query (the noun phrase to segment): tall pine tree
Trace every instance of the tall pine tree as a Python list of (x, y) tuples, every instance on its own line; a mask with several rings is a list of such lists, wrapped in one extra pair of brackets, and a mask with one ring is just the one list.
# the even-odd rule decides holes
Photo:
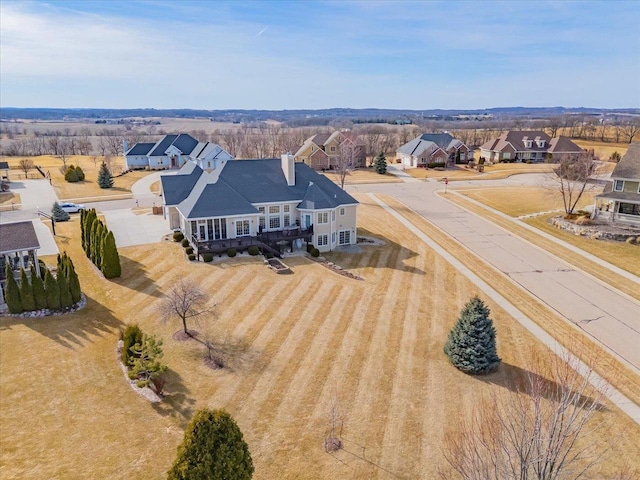
[(113, 187), (114, 182), (111, 173), (108, 168), (106, 164), (102, 162), (98, 175), (97, 182), (100, 188), (105, 189)]
[(56, 280), (47, 268), (45, 275), (45, 280), (44, 284), (45, 288), (47, 303), (47, 308), (51, 310), (60, 310), (60, 291)]
[(6, 303), (10, 313), (15, 314), (23, 313), (22, 301), (20, 295), (20, 290), (16, 281), (9, 261), (7, 261), (5, 269), (5, 276), (6, 280), (4, 289), (5, 303)]
[(69, 287), (67, 280), (63, 272), (58, 272), (57, 277), (57, 282), (59, 289), (60, 306), (64, 309), (72, 306), (73, 303)]
[(118, 252), (116, 246), (115, 239), (112, 232), (109, 230), (104, 239), (102, 246), (102, 271), (106, 279), (120, 277), (121, 273), (121, 266)]
[(40, 276), (36, 274), (35, 267), (32, 264), (31, 269), (31, 283), (32, 289), (36, 310), (39, 310), (47, 308), (47, 304), (46, 293), (44, 288), (44, 284)]
[(444, 348), (444, 352), (455, 367), (468, 374), (479, 374), (488, 373), (496, 369), (499, 365), (501, 360), (497, 355), (496, 346), (496, 332), (490, 317), (490, 311), (478, 296), (474, 296), (465, 306), (462, 310), (459, 318), (450, 333)]
[(386, 174), (387, 170), (387, 163), (386, 158), (383, 152), (381, 152), (375, 157), (374, 162), (374, 167), (375, 171), (379, 174)]
[(214, 410), (202, 409), (196, 413), (186, 429), (183, 442), (178, 448), (177, 458), (168, 473), (168, 480), (251, 480), (254, 468), (248, 447), (238, 426), (231, 416), (225, 410)]
[(65, 212), (62, 208), (57, 201), (56, 201), (53, 206), (52, 211), (52, 216), (55, 221), (58, 222), (69, 221), (70, 217), (69, 213)]
[(79, 302), (81, 298), (81, 289), (79, 279), (77, 274), (73, 263), (70, 257), (66, 255), (65, 251), (65, 260), (67, 264), (66, 273), (67, 271), (67, 279), (73, 303), (75, 304)]
[(20, 291), (20, 296), (22, 304), (23, 311), (32, 311), (36, 310), (36, 307), (31, 285), (29, 281), (28, 276), (24, 268), (21, 268)]
[(81, 243), (82, 247), (86, 252), (85, 233), (85, 217), (87, 213), (83, 208), (81, 211), (80, 209), (80, 219), (81, 239)]

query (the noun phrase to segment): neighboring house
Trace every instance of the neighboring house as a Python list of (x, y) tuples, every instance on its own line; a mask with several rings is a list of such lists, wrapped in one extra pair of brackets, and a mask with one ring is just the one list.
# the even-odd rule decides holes
[(640, 143), (636, 142), (629, 145), (629, 149), (616, 166), (611, 175), (611, 180), (605, 188), (603, 193), (596, 196), (595, 206), (593, 216), (603, 220), (625, 223), (640, 224)]
[(25, 221), (21, 222), (0, 224), (0, 310), (5, 308), (5, 298), (4, 293), (6, 278), (6, 265), (9, 264), (15, 278), (19, 281), (20, 275), (20, 268), (24, 268), (30, 275), (30, 266), (33, 265), (38, 275), (40, 273), (40, 268), (38, 263), (37, 252), (40, 246), (32, 221)]
[(401, 146), (396, 153), (397, 157), (406, 168), (423, 167), (431, 163), (443, 163), (448, 165), (452, 165), (456, 163), (467, 163), (473, 159), (473, 150), (467, 146), (461, 141), (453, 137), (447, 133), (428, 133), (420, 136)]
[(552, 138), (542, 131), (509, 131), (497, 138), (487, 142), (480, 147), (480, 157), (491, 163), (506, 162), (557, 162), (564, 156), (576, 157), (584, 151), (567, 137), (561, 136)]
[(341, 245), (356, 244), (357, 201), (324, 176), (319, 174), (306, 164), (294, 161), (293, 155), (287, 154), (280, 159), (269, 159), (222, 161), (217, 168), (208, 173), (192, 162), (186, 163), (176, 175), (161, 175), (161, 193), (164, 199), (164, 211), (172, 229), (178, 229), (198, 248), (198, 252), (208, 251), (221, 252), (232, 246), (261, 243), (275, 249), (281, 246), (300, 247), (303, 241), (314, 244), (322, 253)]
[(137, 143), (130, 150), (124, 142), (125, 170), (138, 169), (157, 169), (180, 168), (189, 160), (196, 163), (204, 170), (214, 169), (216, 162), (233, 159), (231, 155), (215, 143), (207, 142), (200, 142), (187, 134), (180, 134), (176, 135), (166, 135), (155, 143)]
[(311, 167), (317, 170), (331, 169), (335, 167), (339, 160), (341, 152), (345, 149), (349, 147), (354, 163), (353, 167), (366, 167), (366, 144), (354, 132), (348, 131), (335, 131), (332, 133), (323, 133), (314, 135), (305, 140), (303, 144), (294, 155), (296, 161), (305, 163)]

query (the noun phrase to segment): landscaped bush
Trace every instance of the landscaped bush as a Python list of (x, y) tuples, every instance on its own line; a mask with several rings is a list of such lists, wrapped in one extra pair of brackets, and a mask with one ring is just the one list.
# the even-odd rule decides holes
[(484, 165), (486, 160), (484, 157), (480, 157), (478, 163), (480, 165)]
[(65, 212), (59, 204), (58, 202), (55, 202), (52, 209), (52, 215), (55, 221), (58, 222), (69, 221), (70, 217), (69, 213)]
[(307, 253), (311, 253), (311, 252), (314, 248), (313, 244), (309, 243), (308, 243), (306, 247)]
[(182, 232), (178, 231), (173, 233), (173, 238), (174, 242), (181, 242), (184, 238), (184, 236)]
[(188, 256), (189, 255), (194, 253), (193, 247), (189, 246), (185, 248), (185, 252)]
[(213, 261), (213, 254), (209, 253), (206, 253), (202, 255), (203, 261), (208, 263), (209, 262)]
[(253, 256), (259, 255), (260, 251), (258, 247), (255, 245), (253, 245), (248, 248), (248, 253)]
[(237, 252), (235, 248), (229, 248), (227, 251), (227, 255), (230, 257), (235, 257), (237, 254)]
[(188, 239), (184, 238), (181, 241), (181, 245), (184, 247), (188, 247), (190, 244)]
[(319, 249), (315, 248), (313, 248), (310, 253), (312, 257), (316, 257), (315, 258), (319, 257), (320, 253)]
[(196, 255), (194, 254), (190, 254), (189, 253), (188, 258), (191, 261), (195, 261), (196, 257)]
[(445, 167), (445, 163), (443, 162), (430, 162), (432, 163), (427, 163), (427, 168), (443, 168)]
[(123, 346), (121, 354), (121, 359), (124, 365), (128, 367), (131, 365), (130, 360), (137, 356), (129, 349), (137, 343), (141, 343), (143, 336), (143, 332), (137, 324), (128, 324), (125, 329), (122, 335)]

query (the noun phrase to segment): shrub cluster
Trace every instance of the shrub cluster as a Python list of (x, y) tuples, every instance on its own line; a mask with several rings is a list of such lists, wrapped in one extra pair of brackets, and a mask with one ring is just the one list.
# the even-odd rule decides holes
[(137, 324), (128, 324), (122, 334), (121, 338), (123, 342), (123, 346), (121, 354), (121, 360), (128, 370), (128, 377), (132, 380), (136, 380), (136, 385), (141, 388), (153, 385), (155, 391), (161, 396), (165, 381), (164, 374), (167, 369), (167, 365), (162, 362), (163, 353), (162, 346), (163, 342), (154, 336), (144, 334)]
[(65, 173), (65, 181), (70, 182), (68, 183), (73, 183), (85, 180), (85, 175), (83, 171), (80, 166), (76, 167), (74, 165), (70, 165), (67, 169)]
[(86, 211), (81, 209), (81, 239), (83, 248), (87, 256), (102, 272), (107, 279), (119, 277), (121, 274), (121, 267), (113, 233), (106, 228), (102, 221), (98, 219), (95, 209)]
[(307, 253), (311, 253), (311, 252), (314, 248), (313, 244), (309, 243), (308, 242), (306, 247)]
[(187, 247), (190, 245), (189, 240), (185, 238), (184, 237), (181, 241), (181, 245), (186, 248)]
[(62, 255), (58, 255), (57, 273), (55, 278), (44, 264), (39, 264), (44, 280), (36, 273), (35, 266), (31, 265), (30, 276), (21, 268), (20, 285), (15, 279), (9, 263), (7, 263), (5, 272), (7, 280), (5, 290), (5, 300), (9, 309), (10, 313), (19, 313), (44, 309), (57, 310), (66, 309), (79, 302), (81, 298), (81, 292), (79, 280), (72, 261), (65, 251)]
[(213, 254), (209, 253), (204, 253), (202, 256), (204, 262), (208, 262), (206, 263), (213, 261)]
[(191, 261), (195, 261), (196, 259), (196, 255), (192, 253), (193, 254), (188, 254), (188, 259)]
[(445, 163), (443, 162), (430, 162), (432, 163), (427, 163), (427, 168), (443, 168), (445, 167)]
[(260, 251), (258, 247), (259, 246), (253, 245), (248, 248), (248, 253), (253, 256), (259, 255)]
[(180, 242), (184, 239), (184, 235), (182, 232), (178, 231), (177, 231), (173, 233), (173, 238), (174, 242)]
[(194, 253), (193, 247), (189, 246), (185, 248), (185, 252), (188, 256), (189, 255)]
[(319, 257), (320, 253), (319, 249), (315, 248), (312, 248), (310, 255), (315, 258)]
[(230, 257), (235, 257), (237, 254), (237, 250), (234, 248), (229, 248), (227, 251), (227, 255)]

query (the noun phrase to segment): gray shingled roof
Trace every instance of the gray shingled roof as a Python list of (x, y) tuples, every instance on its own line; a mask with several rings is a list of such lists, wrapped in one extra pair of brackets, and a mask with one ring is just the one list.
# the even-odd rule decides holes
[(206, 185), (199, 196), (192, 205), (180, 206), (178, 208), (186, 218), (204, 218), (259, 213), (256, 208), (224, 182), (219, 180), (217, 183)]
[(428, 134), (423, 134), (419, 137), (421, 140), (428, 141), (435, 143), (436, 145), (444, 150), (446, 150), (455, 138), (447, 133), (430, 133)]
[(595, 196), (598, 198), (604, 198), (626, 202), (633, 203), (640, 203), (640, 194), (631, 192), (619, 192), (611, 191), (609, 192), (600, 194)]
[(2, 161), (1, 163), (0, 161), (0, 170), (8, 170), (10, 168), (7, 162)]
[(296, 207), (300, 209), (311, 210), (328, 209), (336, 207), (333, 200), (319, 187), (314, 183), (310, 183), (302, 200)]
[(179, 149), (184, 155), (189, 155), (198, 144), (199, 142), (188, 134), (180, 134), (175, 140), (172, 145)]
[(167, 149), (175, 140), (179, 135), (167, 135), (156, 144), (157, 145), (149, 155), (150, 156), (164, 156)]
[(125, 153), (125, 156), (132, 155), (147, 155), (156, 143), (137, 143)]
[(40, 246), (32, 221), (21, 222), (0, 224), (0, 252), (4, 253), (22, 250), (38, 249)]
[(183, 168), (185, 170), (192, 169), (186, 173), (180, 173), (173, 175), (161, 175), (162, 190), (164, 195), (166, 205), (176, 205), (183, 201), (191, 192), (193, 188), (204, 171), (192, 162), (187, 162)]
[(614, 178), (636, 180), (640, 180), (640, 142), (635, 142), (630, 144), (627, 152), (613, 170), (611, 177)]

